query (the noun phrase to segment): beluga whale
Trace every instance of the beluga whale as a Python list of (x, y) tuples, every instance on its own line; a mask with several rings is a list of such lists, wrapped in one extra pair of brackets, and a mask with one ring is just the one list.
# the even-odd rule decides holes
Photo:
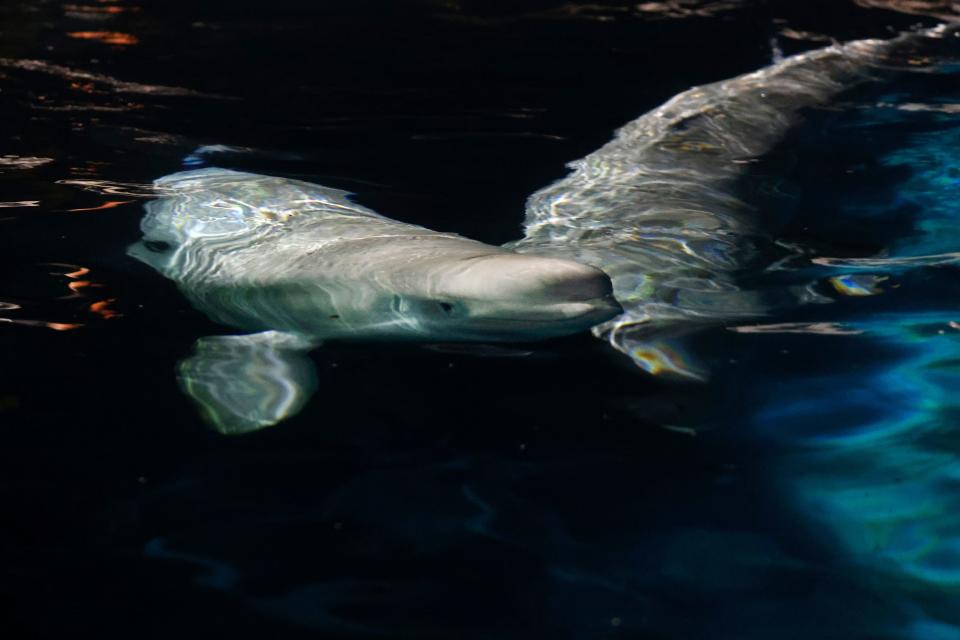
[(129, 249), (129, 253), (178, 283), (193, 305), (215, 321), (250, 332), (244, 335), (207, 337), (197, 342), (194, 355), (180, 364), (180, 378), (185, 389), (219, 430), (234, 433), (268, 426), (298, 411), (315, 386), (311, 363), (303, 354), (327, 340), (514, 341), (539, 340), (583, 331), (623, 311), (612, 295), (611, 281), (600, 269), (562, 258), (521, 254), (458, 236), (392, 220), (349, 201), (345, 192), (299, 181), (216, 168), (180, 172), (157, 180), (153, 187), (164, 196), (148, 203), (142, 225), (143, 239)]
[(301, 409), (317, 385), (308, 352), (328, 340), (390, 340), (503, 342), (538, 340), (590, 330), (646, 370), (696, 378), (701, 374), (671, 356), (651, 337), (672, 328), (764, 314), (764, 295), (740, 286), (737, 271), (755, 255), (751, 249), (774, 233), (773, 216), (740, 187), (751, 164), (769, 152), (802, 118), (804, 109), (825, 105), (850, 89), (935, 62), (930, 52), (957, 34), (957, 26), (942, 26), (885, 40), (861, 40), (802, 53), (755, 72), (686, 91), (620, 129), (610, 143), (570, 166), (573, 172), (528, 198), (523, 238), (499, 247), (393, 220), (351, 201), (347, 192), (305, 182), (214, 167), (180, 172), (155, 180), (156, 199), (147, 203), (141, 238), (128, 252), (176, 282), (193, 305), (213, 320), (245, 332), (241, 335), (202, 337), (178, 369), (182, 387), (221, 433), (243, 433), (278, 423)]

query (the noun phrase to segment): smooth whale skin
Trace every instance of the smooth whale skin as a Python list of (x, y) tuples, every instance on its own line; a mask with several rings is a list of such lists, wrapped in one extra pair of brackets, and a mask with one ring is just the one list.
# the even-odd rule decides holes
[(178, 283), (193, 305), (215, 321), (257, 334), (203, 339), (180, 369), (182, 384), (221, 431), (243, 431), (275, 422), (299, 410), (315, 383), (303, 352), (326, 340), (512, 341), (536, 340), (579, 332), (620, 313), (608, 278), (601, 270), (564, 259), (520, 254), (457, 236), (391, 220), (350, 202), (343, 192), (293, 180), (212, 168), (172, 174), (154, 182), (162, 197), (147, 204), (142, 238), (128, 252)]
[(165, 197), (147, 204), (148, 213), (143, 222), (144, 239), (129, 252), (180, 284), (195, 306), (216, 321), (245, 330), (287, 332), (313, 342), (335, 339), (369, 339), (452, 341), (518, 341), (559, 336), (584, 330), (618, 313), (608, 278), (598, 269), (562, 259), (523, 255), (468, 239), (390, 220), (348, 201), (344, 193), (298, 181), (220, 169), (203, 169), (166, 176), (154, 184)]

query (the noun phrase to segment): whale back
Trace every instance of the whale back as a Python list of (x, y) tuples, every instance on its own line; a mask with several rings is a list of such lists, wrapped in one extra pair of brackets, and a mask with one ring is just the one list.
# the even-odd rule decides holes
[(268, 281), (273, 273), (277, 278), (289, 278), (296, 269), (304, 267), (304, 254), (338, 255), (341, 262), (352, 258), (362, 263), (364, 247), (370, 250), (390, 244), (390, 240), (418, 238), (439, 242), (472, 244), (474, 252), (500, 250), (461, 237), (395, 221), (350, 201), (348, 192), (296, 180), (217, 168), (206, 168), (176, 173), (156, 180), (153, 187), (160, 197), (145, 204), (146, 214), (141, 223), (143, 238), (129, 249), (129, 253), (172, 279), (182, 282), (218, 281), (251, 279), (257, 283)]
[(824, 48), (791, 57), (758, 71), (686, 91), (621, 128), (607, 145), (570, 165), (571, 174), (533, 194), (527, 201), (524, 238), (507, 245), (518, 252), (565, 257), (603, 269), (612, 279), (616, 296), (626, 313), (593, 330), (627, 352), (631, 336), (665, 323), (724, 319), (764, 314), (766, 302), (761, 292), (741, 288), (737, 272), (767, 248), (773, 253), (777, 226), (783, 222), (784, 199), (759, 197), (757, 190), (775, 190), (777, 186), (744, 184), (755, 164), (803, 119), (805, 110), (831, 103), (842, 93), (892, 74), (922, 70), (936, 64), (938, 50), (954, 46), (958, 25), (903, 35), (891, 40), (863, 40)]
[(197, 265), (184, 258), (183, 253), (194, 254), (200, 250), (207, 255), (239, 250), (249, 246), (273, 242), (291, 230), (334, 224), (338, 230), (329, 237), (343, 237), (366, 233), (371, 224), (381, 223), (387, 229), (396, 224), (377, 213), (350, 201), (347, 192), (304, 182), (217, 168), (204, 168), (165, 176), (154, 182), (154, 191), (161, 197), (145, 204), (146, 214), (141, 222), (142, 240), (131, 248), (130, 253), (170, 277), (180, 279), (188, 276), (191, 267)]
[[(523, 238), (506, 246), (519, 252), (563, 257), (595, 266), (607, 272), (625, 314), (593, 329), (595, 333), (626, 353), (645, 352), (647, 336), (678, 325), (763, 315), (771, 303), (765, 292), (741, 287), (740, 270), (766, 256), (782, 259), (791, 250), (777, 245), (777, 234), (792, 206), (789, 190), (754, 168), (802, 120), (807, 110), (837, 101), (844, 92), (902, 73), (925, 72), (943, 60), (955, 59), (959, 25), (947, 25), (886, 40), (864, 40), (823, 48), (787, 58), (759, 71), (690, 89), (621, 128), (610, 142), (589, 155), (568, 165), (573, 172), (529, 197)], [(812, 294), (804, 289), (788, 292), (799, 301)]]

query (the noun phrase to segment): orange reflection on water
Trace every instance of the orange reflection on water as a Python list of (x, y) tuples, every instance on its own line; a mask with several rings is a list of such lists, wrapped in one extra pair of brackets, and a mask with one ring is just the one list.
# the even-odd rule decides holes
[(101, 31), (80, 31), (76, 32), (71, 32), (67, 34), (69, 37), (86, 40), (95, 40), (107, 44), (119, 45), (126, 46), (138, 44), (140, 40), (135, 36), (121, 32)]
[[(106, 285), (88, 280), (78, 279), (90, 273), (90, 269), (82, 266), (55, 263), (55, 266), (60, 266), (75, 269), (72, 271), (61, 274), (71, 279), (67, 286), (74, 293), (69, 297), (83, 297), (84, 293), (80, 290), (91, 288), (101, 288)], [(111, 305), (116, 302), (116, 298), (108, 298), (93, 302), (88, 306), (88, 310), (104, 319), (109, 319), (119, 317), (123, 315), (111, 308)]]
[(73, 323), (64, 323), (50, 322), (35, 320), (26, 320), (6, 318), (0, 317), (0, 322), (28, 326), (38, 326), (48, 328), (57, 331), (66, 331), (76, 329), (84, 326), (83, 324)]
[(80, 289), (89, 288), (94, 288), (101, 287), (104, 285), (85, 280), (76, 280), (67, 284), (69, 289), (70, 288), (74, 293), (78, 293)]
[(41, 322), (42, 325), (54, 330), (59, 331), (64, 331), (76, 329), (84, 326), (83, 324), (73, 323), (63, 323)]
[(117, 6), (104, 6), (106, 7), (85, 5), (66, 4), (62, 6), (66, 12), (83, 13), (110, 14), (119, 14), (129, 10), (128, 8)]
[[(93, 288), (102, 288), (106, 285), (87, 279), (81, 279), (91, 274), (91, 269), (78, 265), (66, 263), (45, 263), (45, 266), (60, 268), (49, 275), (70, 278), (67, 287), (72, 291), (71, 295), (57, 298), (63, 300), (91, 297), (87, 290)], [(83, 323), (53, 322), (41, 320), (0, 317), (0, 323), (13, 324), (45, 328), (57, 331), (67, 331), (87, 326)], [(86, 304), (86, 310), (104, 319), (109, 319), (123, 316), (115, 310), (110, 306), (116, 302), (116, 298), (106, 298)], [(20, 311), (24, 308), (20, 304), (0, 301), (0, 311)]]
[(116, 302), (116, 298), (110, 298), (99, 301), (93, 303), (89, 306), (89, 310), (94, 313), (105, 319), (109, 319), (122, 316), (122, 315), (111, 308), (111, 305)]
[(70, 82), (70, 88), (73, 89), (78, 90), (85, 93), (93, 93), (95, 89), (95, 85), (92, 83), (88, 83)]
[(69, 209), (65, 211), (72, 212), (78, 212), (93, 211), (109, 209), (125, 204), (132, 202), (131, 200), (127, 200), (123, 201), (108, 201), (103, 204), (96, 207), (86, 208), (81, 208)]

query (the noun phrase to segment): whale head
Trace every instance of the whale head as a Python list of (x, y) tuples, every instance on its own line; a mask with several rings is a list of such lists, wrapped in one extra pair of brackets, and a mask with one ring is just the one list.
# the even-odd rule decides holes
[(578, 333), (617, 315), (623, 311), (614, 298), (609, 277), (599, 269), (568, 260), (502, 252), (470, 257), (444, 264), (444, 268), (431, 279), (428, 296), (405, 296), (406, 311), (417, 316), (423, 329), (437, 339), (519, 341), (542, 339)]

